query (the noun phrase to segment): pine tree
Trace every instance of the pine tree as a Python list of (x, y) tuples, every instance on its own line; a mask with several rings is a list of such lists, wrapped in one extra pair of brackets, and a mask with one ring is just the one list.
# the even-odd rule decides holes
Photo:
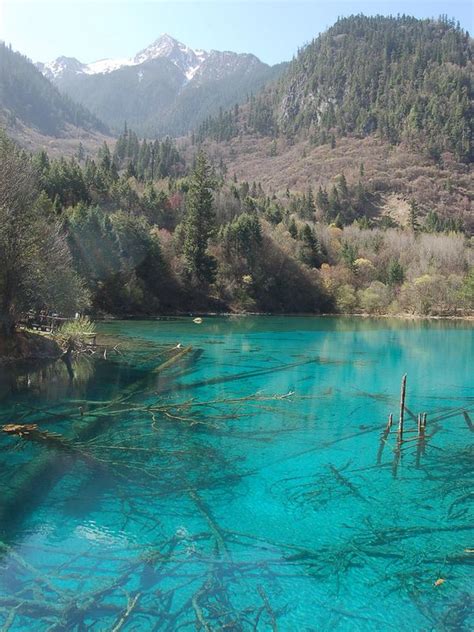
[(306, 223), (301, 230), (299, 237), (302, 243), (300, 254), (300, 258), (302, 262), (311, 267), (319, 267), (322, 262), (320, 246), (316, 235), (309, 225)]
[(103, 169), (105, 173), (109, 173), (112, 163), (112, 158), (109, 147), (105, 141), (104, 142), (98, 153), (98, 158), (99, 166)]
[(309, 187), (307, 192), (307, 196), (305, 198), (305, 206), (303, 212), (305, 218), (310, 220), (314, 220), (314, 215), (316, 211), (313, 192), (311, 187)]
[(338, 181), (338, 189), (340, 194), (340, 198), (343, 202), (347, 200), (349, 196), (349, 192), (348, 188), (347, 181), (344, 174), (340, 174), (337, 179)]
[(85, 160), (85, 151), (82, 142), (80, 142), (78, 148), (76, 156), (78, 161), (81, 162)]
[(416, 202), (415, 201), (411, 201), (410, 205), (409, 216), (409, 220), (408, 220), (410, 228), (415, 232), (418, 230), (419, 226), (418, 218), (419, 212), (418, 206)]
[(403, 268), (398, 260), (394, 259), (390, 263), (387, 270), (387, 277), (389, 285), (401, 285), (405, 278), (405, 276)]
[(292, 238), (295, 239), (297, 238), (298, 234), (298, 230), (294, 218), (292, 218), (289, 225), (288, 226), (288, 231)]
[(326, 190), (324, 189), (320, 186), (318, 190), (316, 201), (317, 206), (325, 216), (329, 209), (329, 198)]
[(196, 158), (195, 167), (190, 179), (190, 183), (186, 201), (186, 216), (184, 222), (184, 230), (183, 251), (186, 272), (190, 278), (201, 284), (212, 283), (215, 277), (216, 261), (208, 252), (208, 241), (214, 235), (216, 228), (216, 220), (213, 205), (213, 182), (211, 178), (211, 169), (203, 152), (199, 152)]
[(341, 257), (344, 262), (349, 269), (352, 270), (354, 269), (354, 263), (357, 258), (357, 250), (354, 245), (347, 242), (343, 242), (341, 249)]

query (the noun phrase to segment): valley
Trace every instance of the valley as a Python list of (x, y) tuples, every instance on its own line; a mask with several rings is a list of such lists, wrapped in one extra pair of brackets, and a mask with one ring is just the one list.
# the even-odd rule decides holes
[(364, 15), (354, 3), (123, 2), (3, 3), (0, 8), (16, 44), (40, 63), (0, 43), (0, 473), (0, 632), (181, 632), (353, 632), (474, 631), (472, 584), (472, 472), (474, 312), (473, 43), (458, 3), (449, 7), (462, 21), (436, 14), (438, 0), (414, 6), (417, 18), (401, 13), (401, 4), (391, 0), (394, 15)]
[[(150, 315), (187, 312), (354, 313), (385, 315), (470, 317), (473, 309), (473, 184), (469, 136), (472, 57), (470, 37), (449, 19), (419, 21), (409, 17), (354, 17), (342, 19), (303, 48), (291, 63), (269, 68), (252, 55), (193, 50), (166, 34), (132, 57), (88, 64), (66, 57), (37, 67), (4, 45), (0, 52), (0, 113), (8, 135), (33, 154), (20, 168), (36, 174), (31, 185), (41, 223), (61, 233), (70, 253), (68, 265), (84, 287), (68, 309), (88, 310), (94, 315)], [(258, 74), (262, 86), (253, 93), (251, 85)], [(4, 137), (4, 156), (15, 151)], [(94, 113), (70, 97), (87, 100)]]

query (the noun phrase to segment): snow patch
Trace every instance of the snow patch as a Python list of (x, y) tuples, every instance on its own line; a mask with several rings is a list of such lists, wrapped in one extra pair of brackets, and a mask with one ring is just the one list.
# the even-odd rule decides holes
[(85, 66), (83, 72), (88, 75), (97, 74), (103, 74), (112, 72), (122, 67), (130, 65), (130, 60), (126, 59), (104, 59), (92, 63)]
[(198, 64), (197, 66), (191, 67), (186, 71), (185, 75), (188, 81), (190, 81), (195, 75), (201, 66), (201, 64)]

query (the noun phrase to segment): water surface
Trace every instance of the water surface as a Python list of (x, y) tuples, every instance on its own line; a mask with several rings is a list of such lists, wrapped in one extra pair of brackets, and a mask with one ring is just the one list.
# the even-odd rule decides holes
[[(0, 567), (0, 629), (15, 630), (469, 630), (473, 625), (470, 578), (473, 545), (470, 514), (474, 404), (472, 376), (473, 336), (469, 324), (458, 323), (295, 317), (245, 317), (239, 318), (206, 318), (198, 325), (189, 318), (144, 322), (115, 322), (100, 326), (120, 350), (80, 361), (71, 384), (61, 363), (21, 377), (9, 373), (1, 376), (1, 423), (38, 423), (40, 429), (69, 439), (69, 444), (38, 443), (0, 433)], [(404, 441), (397, 443), (396, 423), (384, 442), (380, 440), (390, 412), (397, 421), (400, 381), (403, 373), (409, 375)], [(418, 438), (416, 414), (427, 412), (426, 437)], [(189, 346), (193, 347), (175, 362), (155, 369)]]

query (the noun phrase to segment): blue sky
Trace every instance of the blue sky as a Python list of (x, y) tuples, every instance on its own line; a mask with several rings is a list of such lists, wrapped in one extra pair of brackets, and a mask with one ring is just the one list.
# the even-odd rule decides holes
[(254, 53), (264, 61), (271, 64), (291, 58), (298, 48), (331, 25), (340, 16), (354, 13), (377, 14), (410, 14), (419, 17), (434, 17), (445, 14), (458, 20), (470, 32), (474, 31), (473, 0), (456, 0), (452, 2), (433, 0), (400, 1), (388, 0), (362, 0), (358, 2), (346, 0), (314, 0), (305, 2), (281, 0), (241, 0), (237, 2), (230, 0), (199, 1), (123, 0), (0, 0), (0, 38), (35, 61), (48, 61), (60, 55), (75, 57), (86, 63), (106, 57), (130, 57), (165, 32), (194, 48), (225, 50)]

